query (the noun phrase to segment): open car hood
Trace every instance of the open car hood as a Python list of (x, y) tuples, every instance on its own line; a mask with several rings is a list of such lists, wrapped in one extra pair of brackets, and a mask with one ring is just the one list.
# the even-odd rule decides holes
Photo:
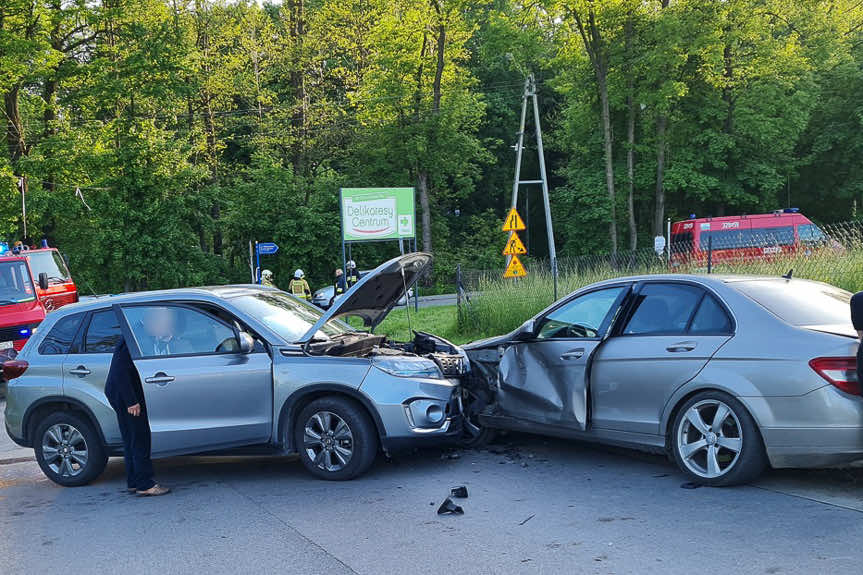
[(343, 318), (349, 316), (357, 316), (362, 318), (366, 327), (373, 329), (380, 324), (397, 303), (418, 280), (431, 263), (433, 258), (429, 253), (415, 252), (394, 258), (384, 263), (365, 275), (341, 297), (337, 299), (326, 313), (304, 334), (298, 343), (304, 343), (312, 339), (325, 323), (335, 318)]

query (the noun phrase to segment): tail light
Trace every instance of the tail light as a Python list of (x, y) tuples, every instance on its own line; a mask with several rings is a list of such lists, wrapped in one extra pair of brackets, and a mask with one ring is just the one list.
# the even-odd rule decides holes
[(23, 375), (29, 366), (28, 362), (23, 360), (8, 360), (3, 363), (2, 367), (3, 377), (7, 381), (17, 378)]
[(858, 379), (856, 358), (852, 357), (835, 358), (827, 357), (813, 359), (809, 363), (810, 367), (823, 378), (843, 392), (855, 395), (861, 395), (861, 385)]

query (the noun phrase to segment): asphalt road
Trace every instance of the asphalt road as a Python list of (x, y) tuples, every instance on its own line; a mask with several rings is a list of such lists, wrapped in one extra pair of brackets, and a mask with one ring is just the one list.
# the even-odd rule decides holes
[[(83, 488), (59, 488), (43, 477), (29, 452), (10, 445), (4, 434), (0, 447), (0, 569), (5, 575), (67, 572), (82, 573), (404, 573), (586, 573), (860, 573), (863, 556), (863, 471), (774, 472), (758, 485), (723, 489), (683, 489), (684, 478), (665, 458), (529, 436), (512, 436), (481, 451), (423, 450), (388, 462), (381, 459), (368, 475), (348, 483), (315, 481), (291, 458), (175, 458), (156, 462), (159, 480), (174, 487), (173, 495), (148, 500), (125, 495), (122, 460), (112, 459), (103, 477)], [(464, 516), (438, 516), (435, 511), (452, 486), (467, 485), (470, 498), (455, 501), (464, 507)]]

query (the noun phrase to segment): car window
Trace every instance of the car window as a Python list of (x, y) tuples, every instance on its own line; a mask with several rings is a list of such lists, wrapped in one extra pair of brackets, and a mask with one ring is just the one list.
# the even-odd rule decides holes
[(45, 355), (63, 355), (68, 354), (85, 314), (78, 313), (64, 317), (58, 320), (45, 337), (39, 347), (38, 354)]
[(730, 282), (729, 285), (741, 292), (789, 324), (796, 326), (851, 325), (850, 303), (851, 293), (836, 287), (821, 283), (803, 280), (788, 280), (776, 278)]
[(550, 313), (543, 319), (536, 337), (540, 339), (581, 338), (594, 338), (603, 336), (602, 332), (608, 318), (616, 312), (617, 308), (614, 304), (626, 287), (615, 287), (591, 292), (578, 297)]
[(732, 323), (730, 318), (718, 301), (711, 295), (707, 294), (703, 299), (692, 321), (689, 331), (690, 334), (726, 334), (731, 332), (732, 327)]
[(122, 337), (119, 323), (113, 310), (108, 309), (93, 313), (84, 338), (84, 353), (112, 353)]
[(798, 226), (798, 234), (801, 242), (809, 244), (816, 244), (821, 243), (827, 240), (827, 237), (821, 229), (814, 224), (802, 224)]
[(624, 335), (669, 334), (681, 334), (685, 333), (690, 320), (698, 305), (704, 292), (700, 289), (693, 286), (678, 284), (653, 283), (645, 285), (640, 291), (636, 301), (636, 307), (623, 331)]
[[(239, 309), (260, 321), (268, 328), (289, 342), (298, 341), (320, 318), (324, 314), (318, 308), (302, 303), (282, 292), (261, 292), (253, 294), (240, 296), (232, 299), (232, 303)], [(331, 320), (326, 322), (314, 337), (318, 339), (325, 339), (354, 331), (351, 327), (338, 320)]]
[(200, 355), (222, 353), (235, 353), (241, 351), (233, 329), (213, 316), (191, 308), (176, 306), (149, 305), (124, 307), (123, 311), (143, 357), (186, 355)]

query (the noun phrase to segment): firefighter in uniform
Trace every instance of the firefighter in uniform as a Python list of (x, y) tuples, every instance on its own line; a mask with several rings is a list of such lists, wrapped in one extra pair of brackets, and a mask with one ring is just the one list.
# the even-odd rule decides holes
[(290, 281), (288, 291), (297, 298), (306, 300), (310, 300), (312, 295), (310, 287), (308, 283), (304, 278), (304, 273), (301, 269), (297, 269), (292, 280)]
[(333, 296), (330, 302), (331, 306), (335, 300), (346, 292), (348, 288), (343, 270), (340, 268), (336, 268), (335, 270), (334, 289)]
[(272, 271), (266, 269), (261, 272), (261, 284), (270, 287), (277, 287), (274, 282), (274, 277)]
[(347, 261), (347, 274), (346, 283), (348, 290), (360, 280), (361, 274), (357, 270), (356, 264), (354, 260)]

